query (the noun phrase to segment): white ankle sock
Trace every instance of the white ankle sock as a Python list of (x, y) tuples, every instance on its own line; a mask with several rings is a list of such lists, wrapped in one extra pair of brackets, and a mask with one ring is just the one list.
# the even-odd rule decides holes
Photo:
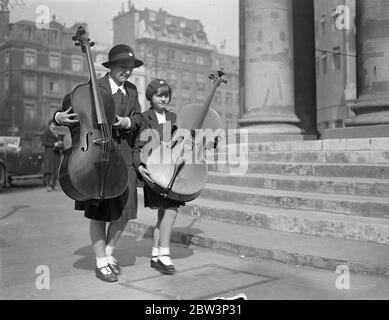
[(171, 260), (169, 254), (170, 256), (170, 248), (168, 247), (159, 247), (159, 256), (158, 258), (163, 264), (167, 265), (171, 265), (173, 264)]

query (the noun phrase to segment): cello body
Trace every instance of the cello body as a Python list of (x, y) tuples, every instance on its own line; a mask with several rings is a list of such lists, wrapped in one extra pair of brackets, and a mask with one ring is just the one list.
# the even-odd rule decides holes
[[(95, 199), (100, 200), (113, 198), (119, 196), (125, 191), (128, 181), (127, 167), (118, 148), (117, 144), (112, 135), (112, 126), (116, 119), (116, 107), (111, 93), (100, 92), (89, 50), (86, 50), (91, 78), (89, 83), (79, 85), (71, 92), (70, 101), (73, 111), (78, 114), (79, 124), (71, 128), (72, 147), (66, 150), (59, 171), (59, 179), (61, 187), (65, 194), (74, 200), (83, 201)], [(78, 35), (77, 40), (87, 41), (82, 37), (86, 32), (82, 29), (77, 31)]]
[(177, 114), (176, 125), (177, 129), (170, 142), (161, 142), (155, 147), (150, 150), (141, 150), (147, 152), (142, 156), (147, 159), (144, 163), (149, 175), (143, 175), (144, 181), (156, 192), (162, 196), (169, 199), (181, 202), (186, 202), (194, 200), (200, 193), (204, 187), (207, 181), (208, 168), (205, 157), (205, 149), (208, 141), (213, 143), (215, 137), (214, 133), (222, 127), (222, 120), (216, 111), (209, 107), (218, 83), (204, 105), (196, 104), (190, 104), (183, 106)]

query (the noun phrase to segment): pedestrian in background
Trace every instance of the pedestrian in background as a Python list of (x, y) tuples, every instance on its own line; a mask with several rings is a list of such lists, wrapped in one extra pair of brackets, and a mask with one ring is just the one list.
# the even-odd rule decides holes
[(60, 161), (61, 153), (63, 146), (62, 140), (58, 133), (55, 125), (52, 119), (48, 122), (49, 128), (45, 131), (41, 139), (42, 144), (45, 149), (42, 164), (42, 172), (44, 175), (44, 181), (46, 188), (48, 192), (56, 190), (56, 185), (58, 177), (58, 173)]

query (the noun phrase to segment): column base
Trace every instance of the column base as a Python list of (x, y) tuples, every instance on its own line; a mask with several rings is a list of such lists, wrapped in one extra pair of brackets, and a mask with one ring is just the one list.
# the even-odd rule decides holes
[(389, 137), (389, 125), (374, 125), (370, 126), (363, 126), (351, 127), (332, 129), (325, 130), (321, 138), (322, 139), (342, 139), (365, 138), (374, 138)]

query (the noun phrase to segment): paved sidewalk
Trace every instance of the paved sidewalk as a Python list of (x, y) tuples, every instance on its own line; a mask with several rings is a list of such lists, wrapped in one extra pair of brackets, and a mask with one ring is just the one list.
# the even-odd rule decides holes
[[(0, 299), (120, 299), (141, 300), (206, 299), (221, 295), (230, 296), (240, 292), (245, 293), (250, 300), (259, 299), (389, 299), (389, 279), (359, 274), (350, 274), (350, 290), (338, 290), (335, 285), (338, 274), (333, 271), (294, 267), (289, 265), (267, 261), (261, 261), (224, 255), (202, 249), (176, 244), (172, 245), (172, 257), (178, 270), (177, 274), (173, 276), (162, 275), (148, 266), (152, 240), (126, 232), (121, 240), (117, 253), (117, 257), (123, 267), (123, 273), (117, 283), (105, 283), (97, 279), (94, 274), (94, 265), (95, 261), (92, 248), (89, 242), (89, 223), (82, 213), (72, 211), (73, 202), (61, 192), (48, 193), (42, 188), (12, 188), (0, 193)], [(42, 271), (49, 270), (49, 289), (37, 289), (43, 277)], [(144, 211), (140, 206), (139, 215), (151, 214)]]

